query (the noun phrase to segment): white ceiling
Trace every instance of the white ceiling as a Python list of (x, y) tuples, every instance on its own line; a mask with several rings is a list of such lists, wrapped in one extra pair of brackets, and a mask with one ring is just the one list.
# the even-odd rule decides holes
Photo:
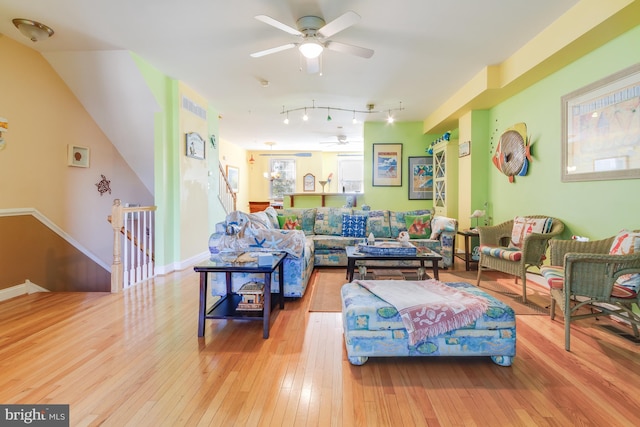
[[(63, 77), (82, 102), (92, 85), (76, 83), (78, 73), (92, 73), (94, 79), (101, 77), (97, 70), (83, 67), (83, 56), (95, 66), (95, 51), (132, 51), (169, 77), (180, 80), (205, 97), (220, 115), (220, 138), (248, 149), (266, 149), (264, 142), (275, 141), (278, 150), (360, 149), (359, 143), (342, 146), (317, 143), (335, 140), (337, 135), (344, 134), (351, 140), (362, 140), (362, 120), (383, 121), (388, 110), (402, 106), (405, 110), (393, 112), (399, 121), (422, 121), (460, 87), (487, 65), (500, 63), (575, 4), (578, 0), (407, 0), (394, 2), (379, 0), (270, 0), (215, 1), (211, 0), (66, 0), (46, 1), (0, 0), (0, 33), (43, 53), (46, 58), (60, 62), (65, 56), (74, 58), (76, 72)], [(321, 16), (328, 22), (351, 9), (361, 16), (360, 22), (333, 36), (332, 40), (374, 49), (376, 53), (369, 59), (325, 50), (322, 57), (323, 76), (311, 75), (299, 70), (301, 62), (297, 49), (292, 49), (260, 58), (250, 58), (250, 53), (297, 41), (295, 37), (255, 19), (255, 15), (265, 14), (294, 28), (298, 17), (309, 15)], [(352, 125), (353, 112), (331, 111), (331, 122), (326, 121), (327, 110), (308, 110), (312, 119), (302, 123), (301, 112), (290, 113), (290, 125), (283, 125), (281, 110), (309, 106), (317, 105), (364, 111), (370, 103), (383, 113), (356, 116), (360, 123)], [(56, 31), (52, 38), (35, 44), (20, 34), (10, 20), (14, 18), (32, 19), (48, 25)], [(122, 121), (115, 112), (122, 108), (123, 98), (102, 94), (101, 104), (102, 128), (109, 127), (109, 117)], [(113, 73), (107, 60), (104, 79), (127, 78), (123, 66)], [(138, 124), (149, 120), (149, 111), (158, 108), (140, 97), (146, 116)]]

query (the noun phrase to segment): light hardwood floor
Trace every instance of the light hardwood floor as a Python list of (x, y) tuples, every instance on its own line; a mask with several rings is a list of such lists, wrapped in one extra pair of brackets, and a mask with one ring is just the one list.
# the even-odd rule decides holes
[(309, 313), (308, 307), (313, 289), (309, 289), (304, 298), (287, 302), (284, 310), (275, 312), (269, 340), (262, 340), (261, 322), (207, 320), (205, 338), (197, 338), (198, 276), (190, 270), (161, 277), (118, 294), (45, 293), (23, 296), (0, 303), (0, 403), (70, 403), (71, 425), (140, 426), (238, 426), (261, 425), (288, 426), (532, 426), (640, 426), (640, 347), (599, 327), (594, 319), (584, 320), (572, 327), (572, 352), (565, 352), (562, 316), (553, 321), (543, 315), (524, 315), (517, 317), (517, 355), (511, 367), (498, 367), (488, 358), (372, 358), (363, 366), (350, 366), (344, 348), (340, 313)]

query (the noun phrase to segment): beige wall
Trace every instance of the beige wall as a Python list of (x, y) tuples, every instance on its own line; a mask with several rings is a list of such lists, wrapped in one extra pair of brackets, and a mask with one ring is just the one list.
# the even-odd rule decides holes
[[(0, 36), (0, 51), (4, 60), (0, 69), (0, 115), (9, 120), (9, 131), (4, 134), (7, 145), (0, 153), (0, 210), (20, 208), (35, 208), (107, 265), (112, 263), (112, 229), (107, 220), (114, 199), (119, 198), (125, 203), (153, 204), (153, 198), (73, 94), (44, 58), (39, 53), (8, 38)], [(69, 144), (90, 148), (90, 168), (71, 167), (67, 165), (67, 148)], [(101, 179), (102, 174), (110, 181), (111, 194), (100, 195), (96, 185)]]

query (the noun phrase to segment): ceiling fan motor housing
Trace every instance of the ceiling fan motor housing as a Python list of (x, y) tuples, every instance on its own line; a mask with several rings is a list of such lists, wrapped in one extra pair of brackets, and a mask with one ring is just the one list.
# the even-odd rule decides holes
[(315, 16), (305, 16), (297, 19), (297, 26), (299, 31), (305, 35), (305, 37), (315, 37), (318, 29), (322, 28), (325, 24), (325, 22), (322, 18)]

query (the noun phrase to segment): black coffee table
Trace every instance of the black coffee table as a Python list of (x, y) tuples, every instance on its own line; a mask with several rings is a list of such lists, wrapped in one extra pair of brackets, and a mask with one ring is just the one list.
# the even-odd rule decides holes
[[(370, 253), (358, 252), (356, 246), (349, 246), (345, 248), (348, 260), (347, 271), (347, 278), (348, 282), (352, 282), (356, 263), (356, 261), (365, 261), (383, 260), (388, 261), (392, 260), (403, 261), (420, 261), (420, 268), (425, 269), (425, 261), (432, 261), (432, 269), (434, 278), (439, 280), (438, 266), (438, 262), (442, 260), (442, 256), (431, 250), (419, 251), (414, 255), (375, 255)], [(376, 266), (373, 268), (380, 269), (393, 269), (404, 268), (404, 266)]]

